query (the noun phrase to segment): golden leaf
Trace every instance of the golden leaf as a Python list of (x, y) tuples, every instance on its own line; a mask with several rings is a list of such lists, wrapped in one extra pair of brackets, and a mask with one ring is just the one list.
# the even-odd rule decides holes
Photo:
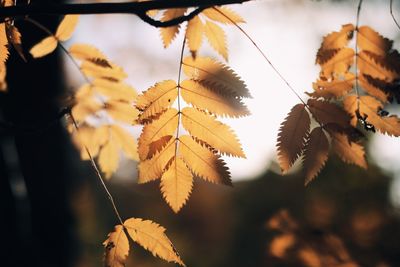
[(155, 85), (150, 88), (137, 98), (136, 107), (142, 112), (139, 116), (139, 121), (145, 120), (164, 111), (168, 108), (171, 107), (178, 95), (177, 85), (175, 81), (171, 80), (166, 80), (155, 84)]
[(350, 138), (346, 134), (339, 132), (330, 132), (332, 139), (332, 147), (336, 154), (346, 163), (354, 164), (359, 166), (365, 169), (367, 168), (367, 163), (365, 159), (365, 152), (363, 146), (352, 141), (348, 139)]
[(396, 79), (400, 78), (399, 72), (390, 64), (388, 64), (389, 61), (384, 58), (371, 53), (367, 51), (361, 51), (358, 56), (358, 66), (360, 73), (364, 75), (370, 75), (371, 77), (386, 81), (387, 82), (391, 82)]
[(35, 58), (39, 58), (47, 55), (53, 52), (56, 48), (58, 43), (57, 39), (53, 36), (48, 36), (34, 46), (30, 49), (30, 54)]
[(99, 153), (98, 162), (100, 166), (100, 168), (105, 174), (105, 178), (110, 178), (113, 173), (117, 170), (119, 161), (119, 150), (117, 144), (112, 138), (112, 136), (109, 137), (111, 137), (108, 141), (101, 149)]
[[(360, 84), (365, 91), (370, 95), (375, 97), (384, 102), (388, 102), (388, 98), (389, 98), (388, 94), (384, 91), (383, 92), (384, 88), (376, 86), (378, 85), (378, 84), (377, 80), (368, 75), (362, 75), (358, 77), (359, 81)], [(385, 83), (383, 80), (381, 83)]]
[(392, 45), (392, 41), (386, 38), (385, 38), (375, 31), (369, 27), (367, 26), (362, 26), (358, 28), (358, 30), (357, 45), (363, 50), (367, 50), (375, 54), (383, 56), (391, 49)]
[(321, 73), (326, 77), (334, 77), (338, 75), (343, 75), (348, 72), (349, 68), (353, 64), (354, 60), (354, 50), (350, 48), (342, 48), (333, 56), (330, 59), (323, 63), (321, 63)]
[(5, 64), (0, 62), (0, 92), (4, 92), (7, 91), (6, 73), (6, 68)]
[(0, 23), (0, 63), (5, 63), (9, 56), (8, 44), (8, 40), (6, 30), (6, 24), (4, 23)]
[(55, 36), (59, 41), (66, 41), (71, 38), (72, 35), (78, 22), (79, 16), (80, 15), (66, 15), (61, 22), (58, 27), (56, 31)]
[(304, 153), (303, 166), (304, 166), (306, 179), (305, 180), (305, 186), (314, 179), (323, 167), (328, 159), (329, 147), (329, 143), (327, 138), (322, 128), (320, 127), (315, 127), (311, 132), (309, 136), (306, 144)]
[[(227, 7), (211, 7), (213, 8), (208, 8), (202, 11), (202, 13), (210, 19), (220, 23), (229, 24), (233, 24), (232, 21), (237, 24), (241, 23), (245, 23), (244, 19), (238, 14), (229, 8)], [(220, 14), (223, 13), (224, 15)]]
[(156, 141), (151, 142), (148, 146), (148, 149), (147, 158), (144, 159), (149, 159), (153, 157), (156, 153), (162, 150), (168, 143), (171, 140), (172, 136), (173, 135), (168, 135), (162, 137)]
[(227, 61), (228, 61), (228, 52), (225, 33), (224, 32), (221, 27), (210, 21), (207, 21), (204, 28), (205, 30), (205, 34), (210, 44), (218, 53), (222, 55), (223, 58)]
[(241, 99), (209, 89), (198, 82), (193, 80), (186, 80), (180, 83), (181, 87), (180, 91), (182, 98), (188, 103), (198, 108), (206, 110), (215, 114), (223, 116), (236, 117), (246, 116), (250, 114), (250, 112), (247, 108), (241, 101)]
[(8, 41), (8, 42), (12, 44), (14, 48), (23, 60), (26, 61), (25, 55), (24, 55), (22, 46), (21, 35), (17, 27), (10, 23), (7, 23), (6, 26), (6, 30)]
[(178, 126), (179, 117), (178, 110), (171, 108), (164, 113), (156, 120), (151, 123), (144, 126), (142, 133), (139, 139), (139, 145), (138, 149), (139, 153), (139, 156), (141, 160), (149, 159), (150, 144), (157, 141), (161, 138), (165, 136), (172, 136), (175, 132)]
[(333, 79), (329, 81), (321, 80), (317, 80), (313, 85), (314, 92), (310, 93), (306, 93), (310, 96), (316, 98), (323, 98), (327, 100), (334, 98), (338, 98), (345, 95), (349, 93), (353, 88), (355, 77), (354, 73), (345, 73), (343, 79)]
[(186, 57), (183, 62), (183, 70), (186, 75), (191, 78), (207, 85), (211, 89), (220, 92), (221, 94), (225, 94), (237, 97), (251, 97), (250, 93), (246, 85), (239, 77), (234, 71), (227, 66), (212, 59), (207, 57), (197, 57), (195, 61), (190, 57)]
[(187, 165), (194, 174), (202, 178), (207, 181), (214, 183), (221, 184), (231, 185), (230, 174), (223, 160), (222, 160), (215, 154), (212, 151), (196, 142), (189, 135), (179, 136), (180, 145), (179, 148), (181, 156)]
[(69, 49), (69, 51), (74, 58), (81, 60), (85, 60), (90, 61), (95, 64), (104, 67), (112, 67), (105, 55), (98, 49), (95, 47), (91, 45), (85, 44), (73, 44)]
[(116, 225), (114, 231), (108, 234), (108, 238), (103, 242), (105, 248), (104, 263), (105, 267), (125, 267), (126, 260), (129, 253), (129, 241), (125, 233), (122, 225)]
[(75, 120), (79, 122), (84, 120), (89, 116), (93, 115), (98, 111), (100, 111), (103, 107), (104, 106), (95, 99), (91, 98), (87, 98), (79, 102), (73, 106), (72, 110), (71, 110)]
[(110, 63), (112, 67), (104, 67), (90, 61), (84, 61), (81, 65), (81, 69), (84, 74), (90, 77), (95, 78), (104, 78), (109, 79), (115, 81), (119, 81), (124, 79), (127, 78), (127, 74), (125, 73), (121, 67), (117, 66), (114, 64)]
[(309, 99), (307, 103), (309, 107), (311, 113), (316, 120), (320, 123), (325, 125), (331, 123), (338, 124), (345, 128), (349, 126), (350, 118), (349, 116), (342, 108), (335, 104), (325, 101), (321, 101), (313, 99)]
[(133, 218), (130, 218), (123, 223), (126, 228), (128, 233), (132, 240), (136, 242), (144, 248), (149, 251), (155, 256), (157, 256), (169, 262), (175, 262), (183, 266), (184, 264), (175, 250), (171, 242), (165, 234), (165, 228), (149, 220), (145, 220)]
[(196, 58), (196, 55), (197, 51), (200, 47), (202, 42), (204, 29), (204, 26), (201, 20), (198, 16), (195, 16), (194, 18), (189, 21), (187, 26), (186, 33), (187, 42), (190, 52), (191, 52), (193, 57)]
[(111, 100), (109, 100), (105, 105), (105, 109), (112, 118), (114, 119), (131, 125), (136, 120), (138, 115), (138, 111), (134, 108), (133, 104), (121, 101)]
[[(382, 103), (376, 99), (370, 96), (360, 96), (359, 101), (359, 111), (360, 115), (364, 117), (367, 122), (371, 124), (379, 131), (384, 134), (391, 136), (400, 136), (400, 120), (396, 115), (388, 116), (382, 116), (378, 115), (378, 111), (382, 109), (383, 107)], [(344, 105), (346, 109), (349, 113), (353, 115), (352, 124), (354, 127), (357, 122), (356, 112), (357, 108), (357, 97), (353, 95), (347, 97), (344, 101)]]
[(96, 142), (94, 137), (97, 131), (95, 128), (87, 125), (84, 125), (79, 128), (79, 131), (75, 131), (73, 138), (74, 143), (80, 148), (81, 158), (84, 159), (89, 159), (89, 157), (85, 148), (86, 146), (90, 152), (93, 157), (94, 157), (98, 154), (100, 146), (103, 145)]
[(354, 30), (354, 25), (350, 24), (342, 25), (342, 29), (338, 32), (333, 32), (324, 37), (322, 44), (317, 53), (316, 64), (323, 64), (336, 54), (338, 50), (346, 46), (351, 38), (352, 38), (352, 34)]
[(230, 127), (216, 120), (212, 117), (196, 109), (192, 108), (184, 108), (182, 111), (182, 124), (185, 129), (192, 135), (208, 144), (212, 147), (217, 150), (221, 153), (226, 154), (230, 156), (236, 156), (245, 158), (245, 155), (237, 138), (230, 128)]
[(157, 179), (161, 177), (163, 173), (165, 168), (170, 160), (175, 156), (176, 148), (176, 144), (177, 140), (171, 139), (166, 146), (154, 155), (151, 159), (145, 160), (140, 161), (138, 167), (139, 175), (138, 179), (138, 183), (144, 183), (152, 181)]
[(131, 103), (137, 98), (137, 94), (135, 89), (129, 85), (125, 83), (121, 82), (116, 82), (105, 79), (97, 78), (99, 79), (95, 79), (92, 81), (93, 87), (94, 85), (93, 89), (100, 94), (105, 96), (113, 100), (118, 100)]
[(179, 157), (174, 157), (168, 169), (164, 173), (161, 178), (161, 191), (166, 201), (176, 214), (186, 202), (191, 192), (193, 184), (193, 177), (185, 162)]
[[(179, 32), (180, 26), (182, 24), (179, 24), (174, 26), (161, 28), (160, 31), (164, 46), (166, 48), (168, 47)], [(162, 22), (168, 21), (175, 18), (180, 17), (184, 15), (187, 9), (185, 8), (173, 8), (165, 11), (161, 19)]]
[(296, 104), (291, 110), (279, 129), (277, 144), (278, 148), (278, 161), (281, 169), (283, 173), (286, 173), (301, 154), (304, 148), (307, 136), (308, 136), (310, 128), (310, 118), (304, 104)]
[(136, 139), (123, 128), (117, 125), (111, 125), (110, 128), (112, 136), (114, 140), (123, 151), (126, 156), (131, 159), (137, 161), (139, 160), (138, 152), (135, 140)]

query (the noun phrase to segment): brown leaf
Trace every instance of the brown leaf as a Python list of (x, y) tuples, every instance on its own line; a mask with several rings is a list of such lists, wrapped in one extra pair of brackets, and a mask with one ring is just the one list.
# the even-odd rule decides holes
[(351, 73), (346, 73), (343, 78), (336, 78), (328, 81), (324, 80), (317, 80), (313, 85), (314, 92), (310, 93), (306, 93), (310, 96), (316, 98), (323, 98), (327, 100), (334, 98), (338, 98), (347, 94), (352, 90), (354, 85), (355, 75)]
[(365, 159), (365, 154), (364, 147), (356, 142), (350, 141), (350, 138), (345, 134), (341, 132), (337, 132), (331, 131), (330, 133), (332, 140), (332, 147), (336, 154), (346, 163), (354, 164), (361, 167), (365, 169), (367, 168), (367, 163)]
[(309, 99), (307, 103), (309, 107), (311, 113), (316, 120), (317, 121), (322, 124), (327, 124), (332, 123), (341, 125), (343, 127), (348, 127), (350, 120), (350, 116), (341, 108), (337, 105), (326, 101), (322, 101), (313, 99)]
[(357, 45), (363, 50), (367, 50), (375, 54), (383, 56), (391, 49), (393, 41), (389, 40), (390, 39), (385, 38), (371, 28), (367, 26), (362, 26), (358, 28), (358, 30)]
[(302, 154), (307, 136), (308, 136), (310, 128), (310, 119), (308, 113), (303, 104), (296, 104), (291, 110), (279, 129), (277, 144), (278, 150), (278, 161), (280, 166), (283, 173), (287, 172), (299, 156)]

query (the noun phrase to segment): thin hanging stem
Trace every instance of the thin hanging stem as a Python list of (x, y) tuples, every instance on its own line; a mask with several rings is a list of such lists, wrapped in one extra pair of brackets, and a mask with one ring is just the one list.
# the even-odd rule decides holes
[(356, 27), (355, 32), (356, 30), (355, 43), (355, 88), (357, 99), (357, 110), (359, 110), (359, 105), (360, 105), (359, 101), (360, 97), (359, 92), (358, 73), (358, 33), (359, 27), (360, 13), (363, 0), (360, 0), (358, 4), (357, 10), (356, 23)]
[(400, 29), (400, 26), (393, 13), (393, 0), (390, 0), (390, 13), (393, 20), (398, 28)]
[[(176, 139), (179, 139), (179, 132), (181, 117), (181, 110), (180, 91), (180, 86), (182, 70), (183, 62), (183, 58), (186, 42), (186, 37), (185, 35), (182, 44), (182, 46), (180, 56), (180, 60), (178, 74), (177, 88), (178, 92), (177, 91), (178, 97), (177, 96), (178, 114), (178, 123), (177, 128)], [(175, 148), (175, 155), (177, 155), (178, 144), (176, 141)]]
[(273, 70), (280, 78), (286, 85), (296, 96), (306, 107), (307, 105), (300, 96), (290, 84), (286, 79), (279, 71), (270, 60), (262, 50), (256, 43), (250, 35), (241, 27), (234, 21), (228, 16), (217, 8), (213, 6), (213, 9), (222, 15), (227, 19), (241, 31), (253, 45), (267, 62)]
[[(84, 143), (83, 145), (91, 163), (91, 165), (96, 174), (111, 204), (115, 214), (120, 224), (123, 225), (123, 221), (117, 208), (114, 199), (111, 194), (106, 185), (99, 169), (93, 157), (88, 148)], [(79, 131), (79, 127), (72, 113), (73, 112), (69, 112), (69, 115), (77, 132)]]

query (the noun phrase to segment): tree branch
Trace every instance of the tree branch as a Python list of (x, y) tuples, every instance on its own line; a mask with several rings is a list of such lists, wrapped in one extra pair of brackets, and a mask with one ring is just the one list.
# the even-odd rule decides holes
[[(60, 4), (51, 2), (44, 4), (34, 4), (5, 7), (0, 8), (0, 19), (22, 17), (34, 15), (56, 15), (79, 14), (83, 15), (88, 14), (134, 14), (138, 16), (146, 22), (156, 27), (166, 27), (176, 25), (185, 21), (189, 20), (206, 8), (218, 5), (237, 4), (249, 1), (251, 0), (165, 0), (149, 0), (151, 1), (137, 2), (107, 3), (94, 3), (72, 4)], [(193, 11), (187, 15), (163, 22), (155, 20), (145, 14), (148, 11), (158, 9), (183, 8), (189, 8), (192, 7), (198, 7)]]

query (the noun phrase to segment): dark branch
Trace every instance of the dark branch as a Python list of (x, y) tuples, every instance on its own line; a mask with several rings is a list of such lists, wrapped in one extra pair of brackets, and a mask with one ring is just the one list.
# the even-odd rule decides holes
[[(213, 6), (242, 3), (250, 0), (174, 0), (149, 0), (151, 1), (137, 2), (109, 3), (94, 3), (72, 4), (59, 4), (50, 2), (45, 4), (33, 4), (0, 8), (0, 19), (22, 17), (34, 15), (56, 15), (79, 14), (83, 15), (88, 14), (134, 14), (138, 16), (146, 22), (156, 27), (166, 27), (176, 25), (185, 21), (189, 20), (206, 8)], [(188, 15), (176, 18), (165, 22), (157, 21), (146, 15), (147, 11), (158, 9), (183, 8), (189, 8), (194, 6), (196, 9)]]

